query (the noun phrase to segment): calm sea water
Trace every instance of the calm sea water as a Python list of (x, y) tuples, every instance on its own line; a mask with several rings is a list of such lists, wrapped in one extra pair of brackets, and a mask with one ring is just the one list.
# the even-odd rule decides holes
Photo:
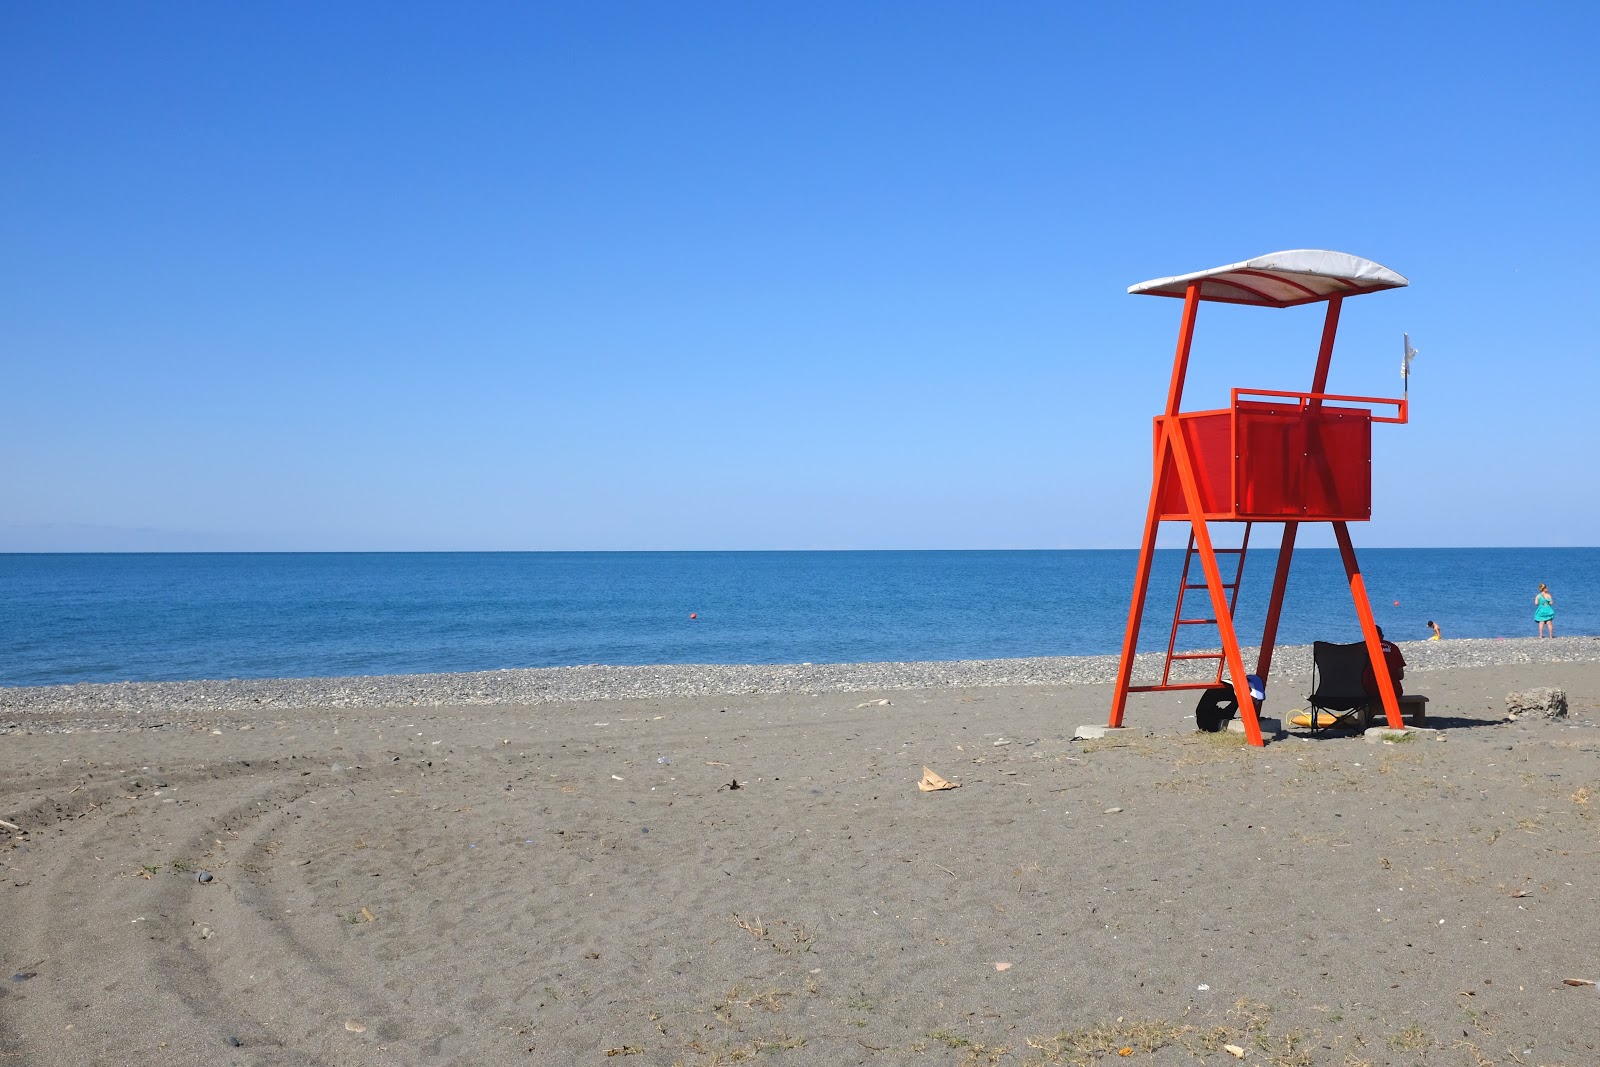
[[(410, 673), (581, 664), (848, 662), (1102, 654), (1118, 651), (1137, 553), (1130, 551), (603, 553), (161, 554), (0, 555), (0, 684)], [(1427, 619), (1438, 620), (1447, 637), (1533, 636), (1532, 600), (1540, 580), (1552, 587), (1559, 635), (1600, 634), (1600, 549), (1365, 549), (1360, 555), (1377, 618), (1392, 638), (1423, 639)], [(1337, 551), (1297, 551), (1279, 637), (1286, 644), (1360, 637)], [(1140, 648), (1165, 647), (1183, 552), (1159, 555)], [(1237, 613), (1243, 641), (1258, 639), (1276, 554), (1251, 551)]]

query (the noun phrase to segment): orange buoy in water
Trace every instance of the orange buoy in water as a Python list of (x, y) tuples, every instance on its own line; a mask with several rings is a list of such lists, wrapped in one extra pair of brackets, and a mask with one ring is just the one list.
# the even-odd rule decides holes
[(1400, 605), (1400, 601), (1398, 600), (1394, 600), (1393, 602), (1394, 606), (1398, 607)]
[(692, 620), (697, 619), (697, 613), (691, 613), (689, 617)]

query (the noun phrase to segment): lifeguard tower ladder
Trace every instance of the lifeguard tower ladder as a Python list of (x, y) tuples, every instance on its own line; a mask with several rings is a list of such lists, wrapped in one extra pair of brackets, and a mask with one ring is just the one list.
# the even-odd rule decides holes
[[(1184, 301), (1165, 412), (1155, 417), (1153, 482), (1109, 723), (1121, 728), (1129, 692), (1232, 688), (1249, 744), (1264, 744), (1232, 617), (1253, 523), (1282, 522), (1283, 530), (1256, 672), (1264, 682), (1269, 675), (1279, 617), (1299, 524), (1318, 520), (1332, 523), (1389, 727), (1401, 727), (1402, 719), (1347, 526), (1371, 517), (1371, 427), (1373, 422), (1407, 423), (1409, 399), (1335, 395), (1324, 392), (1342, 303), (1348, 297), (1408, 285), (1406, 278), (1376, 263), (1347, 254), (1317, 250), (1291, 250), (1191, 274), (1153, 280), (1129, 287), (1129, 293), (1177, 297)], [(1310, 391), (1294, 392), (1234, 388), (1227, 409), (1189, 412), (1180, 409), (1198, 307), (1201, 300), (1279, 308), (1326, 301), (1327, 309)], [(1143, 685), (1130, 684), (1159, 525), (1163, 521), (1188, 522), (1190, 535), (1161, 682)], [(1184, 652), (1177, 649), (1180, 626), (1216, 626), (1221, 652)], [(1217, 660), (1215, 675), (1208, 681), (1172, 680), (1174, 660)], [(1245, 523), (1240, 548), (1218, 549), (1213, 546), (1210, 523)], [(1210, 617), (1183, 618), (1185, 592), (1204, 588), (1210, 597)], [(1223, 582), (1218, 553), (1238, 556), (1232, 582)], [(1361, 404), (1395, 405), (1395, 415), (1379, 415)], [(1197, 556), (1204, 581), (1192, 582), (1190, 564)]]

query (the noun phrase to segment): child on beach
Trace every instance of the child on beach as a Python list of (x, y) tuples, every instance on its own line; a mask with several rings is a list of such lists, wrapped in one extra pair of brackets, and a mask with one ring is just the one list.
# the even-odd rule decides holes
[(1539, 591), (1534, 600), (1535, 610), (1534, 617), (1538, 627), (1538, 637), (1545, 637), (1548, 626), (1548, 636), (1554, 638), (1554, 632), (1553, 621), (1554, 617), (1553, 598), (1549, 592), (1546, 584), (1541, 582), (1539, 586)]
[(1426, 623), (1431, 632), (1431, 636), (1427, 640), (1434, 641), (1442, 640), (1442, 633), (1438, 625), (1435, 621), (1430, 620)]

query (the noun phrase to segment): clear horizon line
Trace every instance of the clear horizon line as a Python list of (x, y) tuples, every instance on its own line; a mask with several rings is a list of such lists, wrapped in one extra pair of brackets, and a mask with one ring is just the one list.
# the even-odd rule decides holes
[[(1002, 548), (717, 548), (668, 549), (650, 548), (595, 549), (575, 548), (531, 549), (164, 549), (93, 550), (58, 549), (0, 550), (0, 556), (249, 555), (320, 555), (569, 554), (656, 554), (825, 553), (990, 552), (1137, 552), (1139, 545), (1069, 548), (1062, 547)], [(1600, 548), (1595, 545), (1401, 545), (1362, 544), (1359, 549), (1419, 551), (1583, 550)], [(1300, 546), (1295, 551), (1338, 551), (1336, 546)], [(1157, 551), (1183, 552), (1184, 548), (1176, 546), (1158, 546)], [(1256, 551), (1275, 552), (1278, 546), (1262, 545)]]

